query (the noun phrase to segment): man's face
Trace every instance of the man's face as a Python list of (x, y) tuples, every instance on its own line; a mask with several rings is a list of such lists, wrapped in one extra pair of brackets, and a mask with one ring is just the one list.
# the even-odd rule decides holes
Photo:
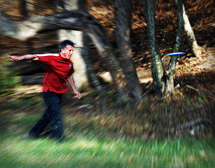
[(68, 45), (63, 49), (61, 49), (61, 56), (65, 59), (70, 59), (73, 53), (74, 49), (74, 47), (70, 45)]

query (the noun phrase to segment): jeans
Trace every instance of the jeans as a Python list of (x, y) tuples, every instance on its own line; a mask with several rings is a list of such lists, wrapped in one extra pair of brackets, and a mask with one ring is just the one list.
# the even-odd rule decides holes
[(40, 133), (42, 133), (45, 129), (45, 128), (50, 122), (51, 126), (51, 138), (61, 139), (64, 135), (64, 133), (62, 121), (62, 116), (60, 106), (61, 101), (62, 97), (63, 94), (60, 94), (47, 91), (49, 92), (44, 92), (42, 93), (44, 100), (46, 104), (46, 108), (43, 115), (33, 128), (30, 130), (29, 135), (31, 137), (35, 138), (39, 137)]

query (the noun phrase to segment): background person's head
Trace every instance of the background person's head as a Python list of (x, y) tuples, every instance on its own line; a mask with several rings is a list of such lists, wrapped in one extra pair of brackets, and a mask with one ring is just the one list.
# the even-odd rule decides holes
[(72, 41), (68, 40), (63, 40), (65, 41), (60, 42), (59, 47), (60, 52), (62, 57), (65, 59), (70, 59), (72, 54), (73, 54), (74, 48), (74, 43)]

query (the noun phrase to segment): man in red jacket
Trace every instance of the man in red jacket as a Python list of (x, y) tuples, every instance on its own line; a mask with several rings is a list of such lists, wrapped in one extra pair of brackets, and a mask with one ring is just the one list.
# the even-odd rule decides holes
[(76, 95), (73, 97), (80, 99), (81, 95), (75, 86), (74, 81), (72, 74), (74, 73), (73, 64), (70, 59), (73, 53), (74, 49), (74, 43), (69, 40), (65, 40), (59, 44), (60, 53), (38, 54), (29, 54), (21, 56), (8, 56), (12, 61), (31, 60), (39, 60), (47, 65), (44, 79), (43, 84), (43, 91), (42, 95), (46, 104), (46, 109), (43, 116), (41, 118), (31, 130), (30, 129), (29, 136), (31, 138), (38, 138), (40, 134), (44, 131), (45, 128), (50, 122), (51, 126), (51, 137), (59, 140), (63, 140), (64, 136), (64, 131), (62, 121), (62, 116), (60, 106), (61, 99), (63, 94), (68, 92), (67, 81)]

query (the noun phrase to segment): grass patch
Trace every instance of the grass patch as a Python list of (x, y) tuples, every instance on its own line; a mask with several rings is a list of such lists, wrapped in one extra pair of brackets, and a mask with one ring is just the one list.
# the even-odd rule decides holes
[(24, 168), (31, 167), (49, 167), (56, 168), (65, 167), (72, 168), (70, 167), (107, 168), (114, 167), (118, 168), (126, 167), (124, 168), (151, 167), (191, 167), (196, 168), (215, 167), (215, 162), (213, 158), (215, 153), (214, 149), (215, 149), (214, 140), (200, 141), (193, 139), (178, 139), (162, 141), (155, 140), (153, 141), (144, 141), (140, 139), (130, 140), (132, 139), (118, 138), (113, 139), (107, 138), (103, 138), (95, 136), (77, 136), (63, 143), (59, 143), (47, 139), (29, 140), (24, 140), (19, 136), (8, 135), (0, 138), (0, 165), (5, 168), (20, 167)]
[[(1, 103), (2, 105), (0, 116), (2, 120), (0, 120), (1, 129), (0, 146), (0, 167), (7, 168), (12, 168), (16, 167), (25, 168), (33, 167), (50, 168), (108, 168), (112, 167), (117, 168), (161, 167), (159, 168), (169, 167), (208, 168), (215, 167), (214, 154), (215, 156), (215, 146), (214, 139), (203, 139), (199, 140), (192, 138), (179, 138), (159, 140), (154, 137), (155, 132), (152, 132), (153, 128), (156, 131), (163, 126), (156, 127), (151, 124), (156, 122), (163, 123), (162, 116), (164, 114), (160, 111), (155, 113), (159, 107), (148, 104), (145, 106), (141, 105), (136, 107), (129, 106), (126, 112), (120, 109), (109, 108), (109, 100), (102, 99), (103, 105), (97, 102), (94, 104), (92, 103), (93, 95), (86, 96), (84, 100), (77, 101), (72, 99), (66, 98), (62, 109), (64, 113), (65, 132), (67, 139), (65, 142), (61, 143), (48, 139), (26, 140), (22, 138), (30, 129), (40, 117), (44, 108), (41, 97), (35, 93), (23, 96), (17, 97)], [(171, 112), (173, 107), (168, 107), (166, 114)], [(148, 137), (141, 136), (145, 131)], [(168, 106), (163, 102), (159, 106)], [(148, 108), (150, 107), (150, 114)], [(145, 139), (151, 139), (150, 141)]]

